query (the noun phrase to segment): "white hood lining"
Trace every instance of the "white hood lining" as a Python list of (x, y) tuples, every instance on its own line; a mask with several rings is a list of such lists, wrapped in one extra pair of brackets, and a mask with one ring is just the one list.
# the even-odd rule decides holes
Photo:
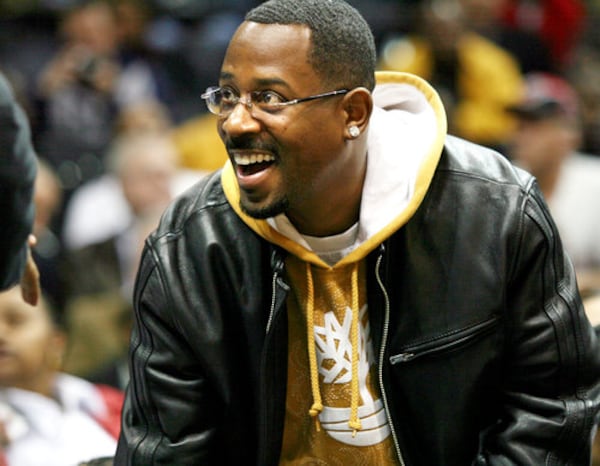
[[(436, 114), (426, 95), (418, 88), (408, 83), (387, 83), (377, 86), (373, 92), (374, 108), (369, 124), (367, 170), (360, 211), (359, 230), (356, 247), (388, 225), (406, 209), (414, 193), (419, 168), (431, 154), (432, 146), (440, 131)], [(275, 218), (268, 219), (268, 223), (280, 233), (310, 250), (310, 247), (283, 213)]]

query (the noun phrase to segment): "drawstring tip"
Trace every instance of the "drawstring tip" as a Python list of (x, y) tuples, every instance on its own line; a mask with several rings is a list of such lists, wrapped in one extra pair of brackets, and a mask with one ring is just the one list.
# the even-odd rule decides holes
[(317, 432), (320, 432), (320, 427), (319, 415), (321, 411), (322, 413), (323, 407), (321, 403), (314, 403), (310, 410), (309, 411), (309, 415), (315, 419), (315, 425)]
[(359, 430), (362, 430), (362, 426), (360, 420), (351, 420), (349, 423), (349, 428), (352, 429), (352, 437), (354, 438)]

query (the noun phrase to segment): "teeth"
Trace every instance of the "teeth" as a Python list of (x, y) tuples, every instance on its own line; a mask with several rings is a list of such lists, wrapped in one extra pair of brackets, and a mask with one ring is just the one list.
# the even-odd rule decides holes
[(268, 154), (253, 154), (251, 155), (235, 155), (235, 160), (236, 164), (245, 166), (257, 163), (268, 162), (274, 161), (276, 159), (272, 155)]

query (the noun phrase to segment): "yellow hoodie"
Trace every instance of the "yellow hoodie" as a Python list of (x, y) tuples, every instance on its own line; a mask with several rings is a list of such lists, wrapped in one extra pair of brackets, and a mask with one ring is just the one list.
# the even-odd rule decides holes
[(227, 199), (241, 219), (259, 235), (289, 252), (285, 262), (287, 279), (291, 288), (287, 302), (289, 329), (288, 362), (288, 384), (283, 444), (280, 465), (305, 464), (398, 464), (390, 427), (379, 390), (368, 317), (365, 260), (368, 254), (409, 220), (423, 200), (439, 160), (446, 132), (446, 118), (439, 96), (426, 82), (414, 75), (394, 72), (377, 73), (377, 85), (373, 93), (374, 110), (369, 124), (367, 170), (362, 196), (359, 222), (347, 232), (332, 238), (318, 239), (300, 235), (283, 214), (267, 220), (254, 219), (243, 213), (239, 206), (239, 191), (233, 168), (228, 161), (222, 173), (222, 182)]

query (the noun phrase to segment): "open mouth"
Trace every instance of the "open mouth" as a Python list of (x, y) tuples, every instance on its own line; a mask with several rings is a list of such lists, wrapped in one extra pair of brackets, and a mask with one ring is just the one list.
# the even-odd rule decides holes
[(249, 176), (260, 172), (272, 165), (275, 161), (275, 157), (269, 154), (263, 153), (259, 153), (255, 154), (251, 154), (235, 155), (235, 161), (237, 168), (239, 174), (243, 176)]

